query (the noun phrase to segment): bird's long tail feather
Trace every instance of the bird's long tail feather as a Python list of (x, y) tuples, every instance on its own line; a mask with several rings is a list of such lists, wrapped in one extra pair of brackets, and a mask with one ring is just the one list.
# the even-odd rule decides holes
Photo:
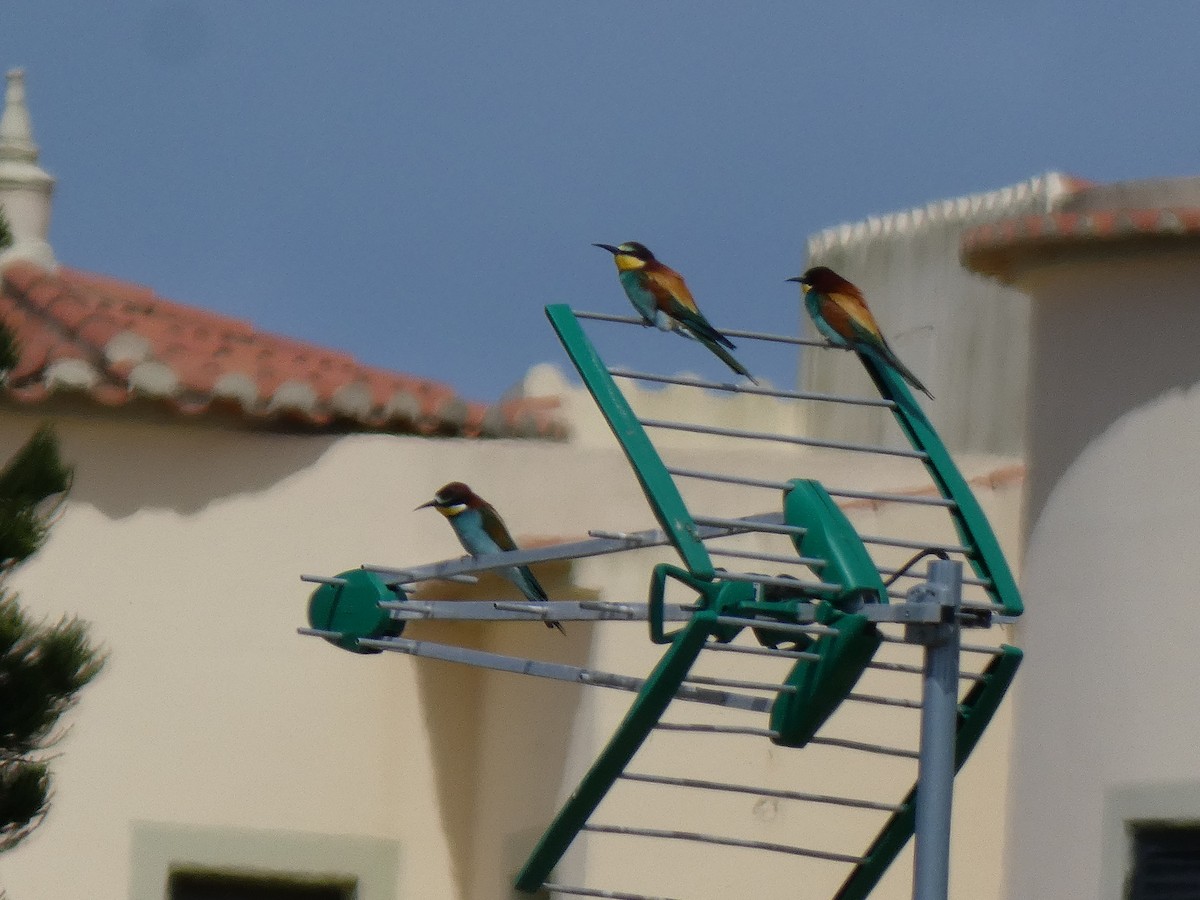
[(745, 377), (755, 384), (759, 384), (758, 380), (728, 351), (720, 345), (710, 340), (701, 338), (702, 343), (728, 366), (731, 370)]
[[(520, 589), (527, 599), (534, 601), (547, 602), (549, 597), (528, 566), (518, 566), (511, 569), (508, 573), (510, 578)], [(554, 621), (545, 621), (546, 628), (556, 629), (565, 636), (565, 630), (560, 622)]]
[(903, 364), (890, 347), (885, 344), (882, 349), (875, 352), (875, 356), (879, 361), (895, 370), (899, 375), (913, 387), (928, 396), (930, 400), (934, 399), (932, 394), (909, 368)]

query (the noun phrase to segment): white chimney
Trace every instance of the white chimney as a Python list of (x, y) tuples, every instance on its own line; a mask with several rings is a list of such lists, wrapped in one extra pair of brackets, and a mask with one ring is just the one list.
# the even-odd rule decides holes
[(25, 101), (24, 71), (20, 69), (8, 70), (4, 112), (0, 117), (0, 204), (13, 239), (12, 245), (0, 253), (0, 269), (9, 262), (18, 259), (31, 261), (50, 269), (57, 266), (48, 238), (54, 179), (37, 164), (38, 150), (33, 138), (30, 116)]

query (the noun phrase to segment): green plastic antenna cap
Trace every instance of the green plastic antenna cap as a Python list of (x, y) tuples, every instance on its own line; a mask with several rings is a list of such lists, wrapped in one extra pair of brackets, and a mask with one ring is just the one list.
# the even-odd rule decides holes
[(843, 611), (855, 611), (864, 603), (888, 603), (886, 588), (874, 563), (853, 525), (819, 482), (806, 479), (793, 479), (783, 499), (785, 524), (806, 528), (805, 534), (791, 538), (800, 556), (820, 558), (826, 563), (813, 571), (823, 582), (840, 585), (840, 588), (814, 592)]
[(368, 654), (382, 652), (378, 649), (362, 647), (358, 644), (360, 638), (379, 638), (398, 635), (403, 632), (404, 622), (392, 619), (388, 611), (379, 606), (380, 601), (395, 601), (397, 597), (376, 574), (362, 569), (354, 569), (338, 575), (347, 583), (339, 585), (323, 584), (311, 594), (308, 609), (308, 620), (311, 627), (318, 630), (338, 632), (343, 636), (339, 639), (326, 638), (330, 643), (355, 653)]
[(770, 720), (771, 729), (779, 734), (773, 739), (776, 744), (791, 747), (804, 747), (851, 692), (880, 646), (881, 637), (875, 624), (860, 615), (843, 613), (826, 604), (820, 604), (816, 610), (816, 621), (832, 629), (835, 633), (823, 635), (807, 649), (820, 657), (816, 660), (800, 659), (784, 682), (795, 689), (794, 693), (781, 693), (772, 708)]

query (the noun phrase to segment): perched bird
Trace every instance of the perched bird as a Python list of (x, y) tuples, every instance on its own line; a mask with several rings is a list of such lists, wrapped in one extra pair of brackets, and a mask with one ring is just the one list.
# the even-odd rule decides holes
[(836, 346), (849, 348), (893, 369), (914, 387), (933, 399), (933, 395), (909, 369), (900, 361), (885, 339), (859, 288), (827, 267), (817, 266), (808, 269), (803, 275), (787, 280), (802, 285), (806, 308), (820, 333)]
[(632, 304), (648, 325), (653, 325), (663, 330), (675, 330), (700, 342), (723, 361), (730, 369), (757, 384), (757, 380), (729, 353), (736, 346), (711, 325), (699, 310), (682, 276), (657, 260), (651, 251), (639, 242), (626, 242), (619, 246), (593, 244), (613, 254), (622, 286)]
[[(415, 509), (433, 507), (446, 517), (463, 547), (472, 557), (516, 550), (517, 546), (501, 517), (493, 507), (461, 482), (451, 482), (439, 489), (434, 498)], [(548, 595), (526, 565), (502, 569), (502, 574), (515, 584), (529, 601), (548, 601)], [(546, 621), (547, 628), (555, 628), (566, 634), (560, 622)]]

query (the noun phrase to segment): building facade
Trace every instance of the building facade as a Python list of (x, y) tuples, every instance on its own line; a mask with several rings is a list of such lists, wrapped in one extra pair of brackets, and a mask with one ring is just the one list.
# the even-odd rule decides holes
[(1200, 177), (1101, 186), (1080, 192), (1055, 213), (1011, 218), (968, 234), (963, 255), (970, 268), (1016, 286), (1032, 299), (1029, 477), (1026, 506), (1024, 593), (1030, 610), (1018, 630), (1029, 658), (1016, 686), (1008, 897), (1103, 898), (1182, 896), (1200, 886), (1196, 847), (1200, 812), (1200, 776), (1192, 687), (1200, 673), (1193, 646), (1196, 629), (1189, 601), (1200, 523), (1193, 497), (1200, 480), (1200, 361), (1191, 346), (1200, 330)]
[[(592, 530), (633, 531), (654, 524), (636, 481), (581, 390), (540, 366), (515, 396), (493, 407), (469, 403), (439, 381), (362, 366), (345, 354), (296, 342), (159, 297), (147, 288), (58, 265), (48, 238), (52, 180), (39, 168), (21, 76), (12, 76), (0, 126), (0, 198), (17, 240), (1, 260), (0, 308), (25, 347), (0, 407), (0, 453), (9, 454), (40, 421), (52, 422), (77, 473), (72, 495), (44, 550), (13, 578), (28, 607), (42, 615), (79, 614), (110, 655), (105, 672), (85, 691), (60, 749), (52, 814), (30, 839), (0, 860), (0, 877), (13, 898), (182, 899), (194, 878), (329, 889), (331, 897), (495, 900), (627, 709), (629, 696), (393, 655), (358, 656), (299, 635), (309, 590), (300, 573), (334, 574), (367, 563), (411, 565), (460, 555), (454, 536), (432, 511), (413, 511), (447, 480), (465, 480), (498, 506), (522, 544), (580, 539)], [(673, 896), (727, 897), (751, 884), (757, 896), (794, 896), (798, 883), (817, 895), (837, 887), (837, 870), (750, 854), (714, 870), (700, 854), (590, 842), (563, 862), (564, 882), (609, 878)], [(411, 636), (636, 675), (647, 673), (661, 654), (638, 624), (570, 624), (565, 638), (538, 625), (417, 623)], [(1006, 708), (958, 781), (953, 896), (999, 898), (1009, 771)], [(854, 793), (904, 793), (912, 771), (885, 767), (863, 779), (817, 748), (790, 754), (762, 740), (749, 744), (654, 743), (646, 761), (676, 771), (693, 761), (766, 787), (793, 788), (806, 780)], [(758, 478), (804, 477), (904, 497), (923, 491), (906, 462), (863, 462), (849, 453), (792, 447), (735, 452), (715, 439), (667, 438), (662, 446), (681, 467), (734, 468)], [(614, 814), (677, 814), (698, 831), (715, 820), (751, 840), (860, 840), (873, 827), (851, 813), (760, 797), (719, 803), (651, 800), (636, 794), (614, 800)], [(723, 398), (668, 389), (629, 392), (635, 410), (785, 435), (864, 434), (818, 418), (819, 407), (764, 397)], [(1017, 559), (1024, 469), (1012, 446), (947, 413), (943, 427), (962, 436), (960, 460), (1011, 559)], [(652, 549), (537, 568), (555, 599), (643, 602), (651, 567), (672, 554)], [(924, 508), (900, 502), (846, 501), (845, 512), (863, 533), (936, 530)], [(726, 516), (779, 508), (778, 493), (690, 483), (684, 496), (697, 509)], [(912, 738), (914, 715), (846, 708), (835, 726), (896, 743)], [(432, 586), (420, 596), (513, 597), (503, 580), (487, 577), (475, 587)], [(912, 874), (906, 858), (888, 876), (878, 896), (907, 898)], [(878, 262), (855, 279), (885, 281), (890, 262)], [(1047, 203), (1045, 185), (1029, 204)]]

